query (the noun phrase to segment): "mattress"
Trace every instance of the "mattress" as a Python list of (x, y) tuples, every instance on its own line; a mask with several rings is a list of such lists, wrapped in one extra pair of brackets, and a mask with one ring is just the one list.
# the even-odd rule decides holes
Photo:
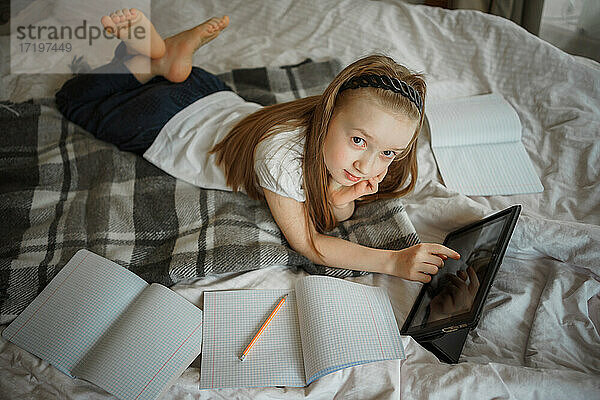
[[(430, 136), (425, 130), (418, 142), (419, 175), (416, 189), (401, 201), (422, 242), (442, 242), (448, 232), (513, 204), (522, 204), (522, 213), (476, 329), (470, 331), (459, 364), (446, 365), (408, 336), (403, 338), (407, 360), (381, 362), (352, 367), (323, 377), (306, 388), (255, 388), (206, 391), (198, 389), (199, 365), (192, 364), (170, 390), (167, 398), (250, 398), (254, 399), (293, 398), (419, 399), (474, 398), (554, 398), (587, 399), (600, 397), (600, 176), (600, 64), (565, 53), (505, 19), (473, 11), (456, 11), (406, 4), (400, 1), (310, 0), (198, 2), (153, 0), (151, 17), (161, 35), (168, 36), (217, 15), (230, 15), (230, 26), (216, 39), (196, 52), (193, 63), (217, 74), (237, 68), (272, 67), (298, 63), (309, 57), (316, 61), (338, 59), (343, 66), (370, 53), (383, 53), (414, 70), (424, 73), (428, 84), (428, 101), (495, 92), (500, 94), (516, 109), (523, 127), (522, 141), (545, 190), (541, 193), (506, 196), (470, 197), (448, 190), (441, 179), (430, 146)], [(28, 398), (104, 398), (110, 395), (84, 381), (72, 380), (32, 355), (3, 340), (0, 344), (0, 392)], [(247, 272), (215, 274), (174, 284), (171, 288), (201, 308), (204, 290), (288, 288), (304, 273), (278, 264)], [(14, 102), (52, 96), (68, 75), (11, 75), (3, 68), (1, 99)], [(421, 284), (383, 275), (374, 274), (346, 279), (387, 288), (400, 327), (405, 320)], [(59, 3), (51, 13), (58, 18), (69, 16)], [(89, 58), (91, 67), (106, 61)], [(2, 37), (2, 48), (7, 48), (7, 37)]]

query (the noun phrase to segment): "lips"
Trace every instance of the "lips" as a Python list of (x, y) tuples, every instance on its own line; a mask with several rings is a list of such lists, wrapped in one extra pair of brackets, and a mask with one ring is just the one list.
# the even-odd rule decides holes
[(347, 179), (353, 182), (357, 182), (361, 180), (361, 178), (354, 175), (350, 173), (346, 170), (344, 170), (345, 175), (346, 179)]

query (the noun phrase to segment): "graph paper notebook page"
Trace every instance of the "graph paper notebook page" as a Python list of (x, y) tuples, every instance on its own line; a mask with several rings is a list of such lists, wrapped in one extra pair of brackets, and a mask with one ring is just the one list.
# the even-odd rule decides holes
[(466, 195), (504, 195), (522, 193), (540, 192), (544, 189), (521, 141), (522, 126), (516, 111), (498, 94), (488, 94), (427, 104), (426, 114), (430, 125), (432, 149), (445, 185), (449, 188)]
[(28, 351), (49, 362), (68, 375), (84, 379), (99, 386), (120, 399), (156, 399), (174, 382), (201, 351), (202, 329), (202, 311), (182, 297), (166, 287), (156, 284), (150, 285), (133, 273), (113, 262), (86, 250), (80, 250), (73, 257), (24, 311), (2, 332), (2, 336)]
[[(247, 290), (212, 292), (204, 292), (204, 330), (202, 362), (200, 376), (200, 388), (284, 386), (302, 387), (327, 374), (355, 365), (384, 360), (405, 358), (398, 328), (387, 293), (381, 288), (368, 286), (329, 277), (309, 276), (298, 280), (294, 290)], [(289, 297), (242, 363), (238, 357), (277, 303), (287, 293)]]

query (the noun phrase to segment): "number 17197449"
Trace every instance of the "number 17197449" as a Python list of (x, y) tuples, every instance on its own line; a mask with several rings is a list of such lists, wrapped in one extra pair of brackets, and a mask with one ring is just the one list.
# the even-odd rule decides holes
[(71, 43), (67, 42), (66, 43), (44, 42), (33, 43), (31, 42), (25, 42), (23, 43), (19, 43), (20, 51), (24, 53), (31, 52), (37, 53), (50, 52), (71, 52), (72, 48)]

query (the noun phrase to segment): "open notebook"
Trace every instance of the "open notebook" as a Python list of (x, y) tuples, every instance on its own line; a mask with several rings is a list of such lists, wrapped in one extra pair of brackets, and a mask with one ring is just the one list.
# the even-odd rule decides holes
[(123, 267), (105, 258), (86, 250), (79, 250), (34, 300), (1, 334), (4, 338), (45, 360), (70, 376), (84, 379), (97, 385), (121, 399), (156, 399), (173, 383), (200, 353), (202, 336), (202, 311), (175, 292), (159, 284), (149, 284)]
[(537, 175), (521, 140), (522, 127), (516, 111), (498, 94), (493, 93), (427, 104), (426, 114), (430, 125), (432, 149), (446, 187), (466, 195), (505, 195), (543, 191), (543, 187)]
[[(308, 276), (298, 280), (294, 290), (247, 290), (204, 292), (204, 306), (203, 349), (200, 382), (200, 388), (283, 386), (302, 387), (325, 375), (347, 367), (381, 360), (404, 359), (404, 352), (398, 328), (387, 293), (382, 288), (368, 286), (324, 276)], [(243, 361), (238, 358), (274, 307), (285, 294), (289, 294), (287, 300)]]

